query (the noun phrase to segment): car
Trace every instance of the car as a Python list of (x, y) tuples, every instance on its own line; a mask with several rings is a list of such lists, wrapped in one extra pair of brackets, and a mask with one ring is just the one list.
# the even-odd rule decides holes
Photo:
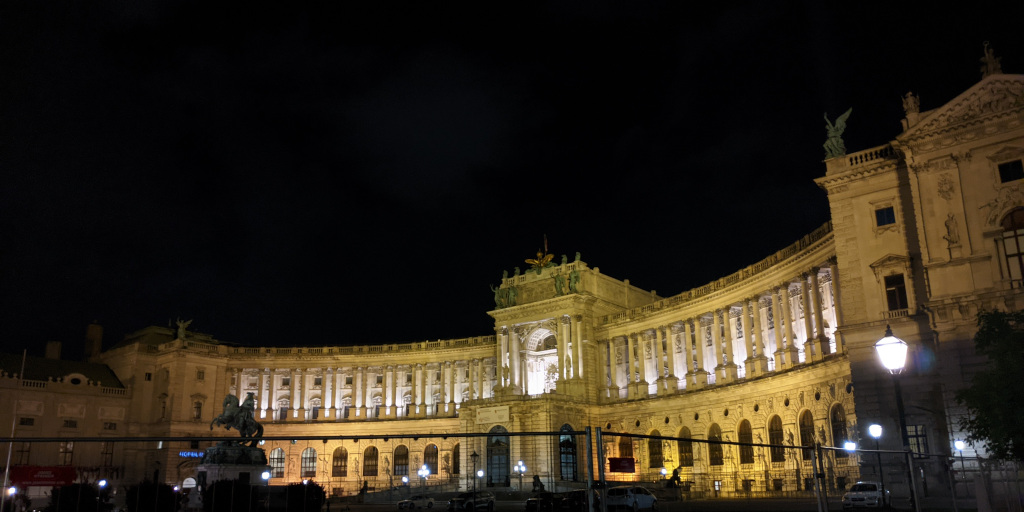
[(870, 481), (858, 481), (843, 495), (842, 502), (844, 510), (856, 508), (874, 508), (881, 509), (887, 507), (889, 491), (884, 489), (880, 482)]
[(397, 503), (398, 509), (433, 508), (434, 504), (433, 498), (423, 495), (414, 495), (402, 500)]
[[(568, 512), (580, 512), (588, 510), (587, 496), (588, 490), (584, 489), (575, 490), (569, 491), (563, 494), (561, 509)], [(599, 510), (599, 503), (597, 500), (597, 494), (596, 492), (591, 495), (594, 496), (595, 510)]]
[(608, 510), (623, 509), (635, 512), (642, 510), (655, 511), (657, 508), (657, 497), (650, 491), (641, 486), (616, 486), (608, 489), (606, 493), (606, 505)]
[(561, 508), (564, 496), (563, 494), (546, 491), (541, 491), (536, 493), (526, 500), (524, 509), (528, 512), (551, 512)]
[(474, 492), (462, 492), (448, 501), (448, 511), (459, 512), (485, 510), (489, 512), (493, 512), (495, 505), (495, 497), (490, 491), (478, 491)]

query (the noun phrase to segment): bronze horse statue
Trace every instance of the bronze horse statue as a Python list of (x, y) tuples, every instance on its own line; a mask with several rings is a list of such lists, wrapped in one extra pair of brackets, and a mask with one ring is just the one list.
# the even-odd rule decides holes
[(255, 406), (254, 393), (248, 392), (245, 400), (240, 404), (236, 395), (228, 394), (223, 401), (223, 413), (212, 420), (210, 426), (211, 431), (216, 426), (225, 426), (226, 431), (235, 428), (243, 439), (239, 444), (256, 447), (264, 431), (263, 426), (255, 420), (254, 414)]

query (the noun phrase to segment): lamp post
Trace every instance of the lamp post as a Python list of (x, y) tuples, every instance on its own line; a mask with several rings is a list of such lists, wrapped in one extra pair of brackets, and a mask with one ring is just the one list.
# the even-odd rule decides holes
[(430, 473), (429, 467), (425, 464), (416, 472), (421, 478), (421, 487), (425, 489), (425, 482), (427, 478)]
[(884, 336), (874, 346), (882, 364), (891, 374), (894, 386), (898, 417), (903, 450), (908, 454), (908, 479), (911, 503), (914, 510), (920, 512), (916, 497), (916, 486), (913, 476), (913, 468), (909, 457), (910, 445), (907, 431), (905, 414), (899, 376), (905, 366), (908, 347), (906, 342), (894, 336), (888, 324)]
[(474, 451), (470, 456), (472, 462), (473, 470), (473, 487), (474, 507), (475, 505), (476, 484), (477, 472), (477, 468), (476, 470), (478, 460), (480, 456)]
[(517, 464), (513, 467), (513, 471), (517, 473), (519, 482), (519, 491), (522, 492), (523, 490), (522, 482), (523, 474), (528, 470), (522, 460), (519, 460)]
[(965, 464), (964, 460), (963, 451), (966, 446), (964, 440), (955, 440), (954, 445), (955, 449), (959, 452), (959, 456), (961, 461), (961, 471), (963, 475), (962, 478), (964, 482), (968, 499), (970, 496), (970, 487), (967, 483), (967, 477)]
[(883, 431), (882, 426), (878, 424), (871, 424), (868, 428), (869, 435), (875, 439), (877, 461), (879, 478), (883, 499), (884, 501), (885, 495), (884, 476), (882, 470), (881, 455), (879, 445), (879, 439)]

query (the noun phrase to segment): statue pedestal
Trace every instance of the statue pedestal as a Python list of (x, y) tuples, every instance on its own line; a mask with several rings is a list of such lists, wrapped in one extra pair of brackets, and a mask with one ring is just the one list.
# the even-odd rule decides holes
[(262, 473), (270, 470), (265, 453), (261, 448), (245, 446), (236, 444), (222, 444), (207, 448), (201, 463), (197, 466), (197, 483), (201, 486), (206, 486), (220, 480), (246, 480), (254, 485), (263, 484)]

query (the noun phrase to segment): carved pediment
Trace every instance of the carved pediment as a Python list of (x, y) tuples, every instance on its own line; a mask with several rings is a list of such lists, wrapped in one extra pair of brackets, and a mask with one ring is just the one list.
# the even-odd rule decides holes
[(886, 275), (893, 271), (896, 271), (909, 273), (911, 266), (911, 260), (909, 256), (890, 253), (869, 265), (872, 269), (875, 275), (876, 279), (880, 282), (883, 275)]
[(1006, 75), (1000, 74), (987, 77), (943, 106), (924, 113), (923, 118), (898, 138), (912, 140), (940, 133), (971, 123), (981, 122), (1005, 113), (1024, 110), (1024, 75)]

